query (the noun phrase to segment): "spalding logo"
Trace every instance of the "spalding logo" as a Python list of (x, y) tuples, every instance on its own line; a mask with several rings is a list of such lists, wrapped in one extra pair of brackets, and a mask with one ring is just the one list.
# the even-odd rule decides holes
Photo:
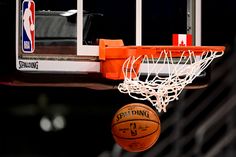
[(119, 113), (116, 118), (116, 121), (118, 121), (125, 117), (130, 116), (137, 115), (142, 116), (146, 118), (149, 118), (149, 112), (145, 110), (130, 110), (126, 112)]

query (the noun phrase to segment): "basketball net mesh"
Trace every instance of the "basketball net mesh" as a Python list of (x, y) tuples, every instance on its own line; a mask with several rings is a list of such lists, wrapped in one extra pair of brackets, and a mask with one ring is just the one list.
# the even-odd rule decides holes
[(146, 100), (150, 101), (155, 108), (160, 112), (166, 112), (166, 108), (170, 101), (178, 100), (179, 95), (186, 85), (190, 84), (196, 77), (200, 75), (203, 70), (207, 68), (214, 59), (223, 55), (223, 51), (222, 53), (211, 51), (203, 52), (200, 56), (196, 56), (193, 51), (189, 50), (187, 51), (183, 51), (180, 57), (176, 58), (172, 57), (171, 51), (163, 50), (157, 58), (152, 55), (148, 55), (132, 56), (127, 59), (123, 65), (122, 70), (124, 77), (124, 81), (118, 85), (118, 90), (122, 93), (127, 93), (132, 97), (139, 100)]

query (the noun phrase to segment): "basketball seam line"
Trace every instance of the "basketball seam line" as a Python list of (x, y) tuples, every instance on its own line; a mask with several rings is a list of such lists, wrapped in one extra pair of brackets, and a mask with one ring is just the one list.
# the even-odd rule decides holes
[[(125, 122), (132, 121), (149, 121), (154, 122), (160, 125), (160, 122), (154, 121), (156, 120), (142, 119), (129, 119), (131, 120), (127, 120), (119, 122), (118, 122), (112, 125), (112, 129), (115, 125)], [(159, 126), (158, 127), (159, 129)]]
[[(127, 138), (118, 136), (114, 134), (113, 135), (118, 138), (121, 139), (133, 140), (134, 139), (139, 139), (147, 137), (153, 134), (159, 130), (159, 127), (151, 133), (144, 136), (139, 137), (135, 138)], [(158, 134), (158, 136), (159, 136), (159, 135)]]
[(157, 141), (159, 139), (159, 135), (151, 144), (144, 148), (139, 150), (140, 151), (144, 151), (152, 147), (153, 145), (154, 147), (154, 145)]

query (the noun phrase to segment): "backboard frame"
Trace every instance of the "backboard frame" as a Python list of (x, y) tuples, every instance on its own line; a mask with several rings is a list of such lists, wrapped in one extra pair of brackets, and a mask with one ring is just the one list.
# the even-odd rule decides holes
[[(18, 46), (21, 44), (19, 38), (20, 40), (19, 34), (20, 28), (19, 24), (21, 17), (19, 17), (21, 12), (21, 4), (22, 0), (17, 0), (16, 3), (16, 68), (18, 71), (25, 72), (53, 73), (64, 73), (81, 74), (96, 73), (100, 73), (100, 62), (98, 58), (99, 54), (99, 45), (83, 45), (83, 0), (77, 0), (77, 53), (76, 60), (71, 59), (67, 60), (60, 60), (59, 62), (52, 57), (49, 59), (35, 59), (33, 54), (30, 54), (29, 57), (21, 57), (25, 55), (21, 55), (19, 51), (22, 49)], [(193, 41), (195, 45), (201, 45), (201, 0), (187, 0), (187, 25), (186, 32), (192, 34), (194, 38)], [(136, 45), (142, 45), (142, 0), (135, 0), (136, 4), (135, 3), (136, 9), (136, 28), (135, 26), (136, 33), (135, 35)], [(31, 67), (26, 65), (33, 65), (35, 65)], [(25, 65), (25, 67), (21, 65)]]

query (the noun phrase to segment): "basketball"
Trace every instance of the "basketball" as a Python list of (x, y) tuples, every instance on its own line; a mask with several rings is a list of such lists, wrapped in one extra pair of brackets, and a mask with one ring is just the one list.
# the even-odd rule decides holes
[(154, 110), (150, 107), (144, 104), (136, 103), (132, 103), (124, 106), (117, 111), (114, 116), (112, 120), (112, 133), (113, 137), (117, 144), (118, 144), (124, 149), (127, 151), (132, 152), (139, 152), (144, 151), (152, 147), (155, 143), (159, 137), (161, 129), (160, 124), (160, 120), (158, 116)]

